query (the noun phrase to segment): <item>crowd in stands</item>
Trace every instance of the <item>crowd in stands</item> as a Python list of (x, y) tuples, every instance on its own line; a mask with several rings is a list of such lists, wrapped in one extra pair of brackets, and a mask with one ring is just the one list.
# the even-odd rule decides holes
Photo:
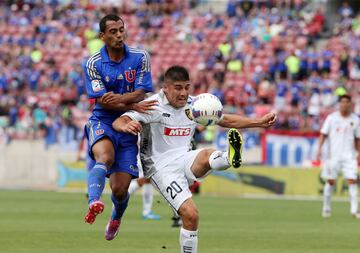
[(211, 9), (206, 11), (200, 9), (201, 1), (147, 0), (98, 1), (22, 0), (1, 4), (0, 13), (0, 129), (0, 136), (5, 133), (9, 136), (38, 138), (47, 135), (47, 145), (57, 141), (57, 133), (62, 131), (66, 138), (81, 138), (82, 128), (88, 116), (92, 104), (87, 98), (81, 66), (82, 61), (101, 47), (102, 43), (98, 36), (98, 23), (101, 17), (109, 13), (117, 13), (124, 19), (128, 33), (128, 44), (145, 49), (150, 53), (153, 79), (157, 90), (161, 87), (164, 70), (172, 64), (183, 64), (190, 70), (194, 86), (193, 94), (210, 92), (218, 96), (224, 104), (226, 111), (250, 116), (263, 114), (274, 109), (278, 114), (277, 129), (305, 130), (318, 131), (325, 116), (335, 108), (337, 96), (349, 92), (353, 97), (356, 113), (360, 116), (360, 16), (345, 1), (339, 9), (336, 17), (329, 21), (322, 8), (314, 8), (302, 0), (272, 0), (268, 1), (228, 0), (225, 13), (219, 13)]

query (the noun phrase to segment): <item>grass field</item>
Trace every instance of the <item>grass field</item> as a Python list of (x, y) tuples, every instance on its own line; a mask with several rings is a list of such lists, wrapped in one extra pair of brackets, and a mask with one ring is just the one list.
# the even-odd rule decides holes
[[(15, 252), (48, 253), (54, 252), (79, 253), (121, 252), (128, 253), (162, 253), (179, 252), (178, 239), (178, 229), (169, 227), (171, 214), (169, 207), (157, 196), (154, 205), (154, 211), (162, 215), (162, 221), (145, 221), (140, 218), (142, 201), (140, 196), (133, 196), (123, 222), (121, 232), (114, 241), (109, 242), (104, 239), (103, 233), (110, 210), (110, 204), (108, 200), (105, 211), (92, 226), (85, 224), (82, 219), (86, 209), (86, 202), (84, 194), (76, 193), (37, 192), (25, 191), (0, 191), (0, 252), (7, 253)], [(358, 244), (360, 237), (360, 220), (355, 220), (350, 217), (347, 202), (336, 202), (333, 206), (333, 218), (323, 220), (320, 216), (321, 203), (314, 201), (294, 201), (207, 197), (194, 197), (201, 214), (199, 241), (199, 253), (229, 253), (233, 252), (260, 253), (270, 253), (309, 252), (320, 253), (339, 252), (343, 253), (360, 251)], [(107, 194), (104, 199), (109, 199)]]

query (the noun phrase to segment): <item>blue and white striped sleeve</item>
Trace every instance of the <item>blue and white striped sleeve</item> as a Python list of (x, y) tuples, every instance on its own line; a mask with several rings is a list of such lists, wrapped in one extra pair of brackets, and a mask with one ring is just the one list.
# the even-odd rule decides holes
[(135, 90), (142, 89), (147, 92), (149, 92), (153, 91), (153, 87), (151, 73), (151, 66), (149, 53), (144, 50), (141, 50), (143, 54), (137, 66), (136, 76), (135, 83)]
[(106, 93), (106, 89), (102, 81), (101, 75), (97, 69), (97, 67), (96, 63), (100, 61), (101, 57), (100, 53), (97, 53), (91, 57), (87, 60), (83, 62), (82, 66), (85, 77), (85, 81), (87, 93), (89, 98), (96, 98), (100, 97)]

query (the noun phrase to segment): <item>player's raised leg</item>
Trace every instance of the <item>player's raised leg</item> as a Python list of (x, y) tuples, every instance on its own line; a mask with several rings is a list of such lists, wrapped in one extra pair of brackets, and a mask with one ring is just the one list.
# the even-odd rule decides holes
[(226, 170), (232, 166), (236, 168), (240, 167), (242, 162), (242, 143), (243, 143), (241, 135), (238, 130), (234, 129), (230, 129), (228, 133), (228, 151), (221, 151), (210, 149), (204, 149), (199, 152), (194, 161), (191, 167), (191, 173), (195, 176), (194, 181), (205, 176), (210, 173), (211, 170)]
[(95, 143), (92, 147), (92, 153), (95, 159), (95, 164), (89, 173), (88, 180), (88, 193), (89, 197), (88, 200), (89, 208), (87, 213), (85, 217), (85, 222), (92, 224), (95, 220), (97, 215), (103, 212), (104, 208), (104, 203), (100, 199), (105, 186), (105, 180), (107, 171), (112, 165), (114, 161), (114, 150), (112, 142), (107, 138), (102, 138)]
[(106, 227), (105, 234), (105, 240), (113, 240), (118, 233), (120, 226), (122, 217), (128, 205), (129, 197), (128, 189), (133, 175), (123, 172), (115, 172), (110, 175), (110, 185), (112, 192), (111, 199), (113, 203), (113, 207), (111, 216)]

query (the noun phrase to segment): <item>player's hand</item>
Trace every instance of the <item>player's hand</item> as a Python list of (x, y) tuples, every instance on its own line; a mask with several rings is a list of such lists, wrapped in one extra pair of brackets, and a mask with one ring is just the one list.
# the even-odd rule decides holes
[(260, 118), (260, 127), (262, 127), (266, 128), (271, 126), (275, 123), (276, 119), (276, 114), (274, 113), (269, 113)]
[(120, 126), (120, 131), (123, 132), (132, 134), (136, 135), (140, 132), (142, 131), (142, 126), (140, 122), (136, 121), (133, 120), (121, 127)]
[(150, 100), (148, 101), (143, 101), (138, 103), (134, 103), (132, 107), (133, 107), (132, 109), (140, 113), (147, 113), (147, 111), (152, 110), (154, 110), (154, 105), (155, 107), (158, 103), (158, 101), (156, 100)]
[(107, 104), (112, 105), (116, 105), (122, 103), (121, 95), (119, 94), (115, 94), (112, 92), (108, 92), (104, 94), (101, 98), (102, 101)]

